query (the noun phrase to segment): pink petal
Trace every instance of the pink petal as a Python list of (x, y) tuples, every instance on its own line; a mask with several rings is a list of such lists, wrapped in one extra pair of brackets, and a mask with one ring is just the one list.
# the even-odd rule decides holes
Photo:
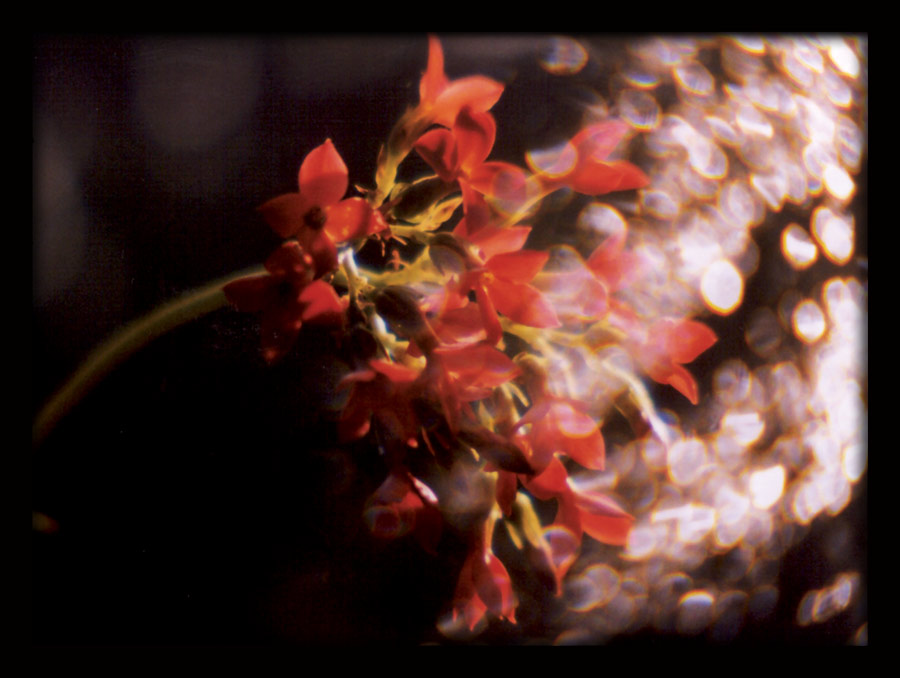
[(302, 162), (298, 177), (300, 192), (310, 206), (326, 207), (336, 204), (345, 195), (349, 183), (347, 167), (335, 148), (331, 140), (327, 139), (324, 143), (310, 152)]

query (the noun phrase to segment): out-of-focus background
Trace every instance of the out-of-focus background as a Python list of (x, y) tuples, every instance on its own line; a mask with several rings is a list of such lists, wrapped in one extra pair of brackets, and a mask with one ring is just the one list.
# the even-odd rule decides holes
[[(865, 418), (867, 387), (865, 347), (867, 43), (859, 36), (684, 39), (442, 35), (450, 78), (481, 72), (508, 85), (494, 110), (499, 132), (492, 158), (523, 164), (526, 154), (571, 136), (582, 122), (614, 115), (629, 122), (635, 135), (627, 156), (653, 177), (650, 189), (596, 204), (559, 197), (536, 222), (534, 246), (563, 242), (586, 251), (593, 229), (627, 218), (632, 245), (659, 265), (630, 302), (651, 314), (661, 305), (703, 318), (721, 337), (717, 346), (690, 367), (708, 399), (693, 410), (672, 390), (648, 384), (668, 423), (686, 432), (680, 467), (611, 434), (612, 488), (646, 510), (644, 542), (629, 545), (628, 560), (609, 548), (588, 555), (569, 591), (542, 614), (538, 595), (517, 628), (495, 626), (479, 639), (488, 642), (721, 642), (858, 643), (867, 640)], [(234, 644), (443, 641), (433, 625), (451, 597), (461, 550), (446, 544), (439, 563), (410, 543), (374, 543), (360, 518), (363, 501), (380, 482), (372, 449), (337, 447), (322, 414), (341, 372), (327, 334), (308, 331), (283, 365), (267, 370), (259, 356), (255, 320), (225, 308), (154, 342), (100, 385), (33, 454), (33, 642), (37, 644)], [(230, 37), (38, 35), (34, 38), (33, 409), (34, 413), (98, 342), (126, 323), (192, 287), (263, 261), (279, 241), (255, 212), (258, 204), (295, 188), (300, 160), (329, 137), (348, 165), (352, 184), (372, 185), (377, 151), (406, 107), (415, 103), (428, 49), (425, 36)], [(719, 464), (717, 486), (733, 489), (731, 500), (694, 486), (693, 465)], [(818, 373), (838, 374), (830, 392), (858, 389), (837, 404), (821, 401)], [(668, 522), (679, 527), (667, 537), (655, 528)]]

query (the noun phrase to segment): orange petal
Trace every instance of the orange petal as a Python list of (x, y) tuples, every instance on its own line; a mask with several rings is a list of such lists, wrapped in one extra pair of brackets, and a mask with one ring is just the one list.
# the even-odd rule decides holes
[(699, 399), (699, 395), (697, 383), (689, 372), (683, 367), (677, 364), (672, 366), (671, 371), (667, 374), (665, 379), (657, 379), (657, 381), (669, 384), (689, 399), (692, 404), (696, 405)]
[(538, 499), (544, 501), (560, 496), (570, 491), (566, 481), (568, 477), (566, 469), (557, 456), (550, 457), (543, 472), (529, 479), (523, 479), (523, 483), (527, 490)]
[(288, 238), (297, 233), (304, 226), (304, 217), (310, 206), (299, 193), (287, 193), (272, 199), (260, 206), (258, 210), (271, 228), (282, 238)]
[(416, 370), (401, 364), (372, 359), (369, 364), (372, 369), (388, 378), (392, 383), (410, 383), (416, 380), (420, 374), (420, 370)]
[(300, 192), (309, 205), (321, 207), (331, 206), (340, 201), (346, 192), (349, 184), (348, 169), (329, 138), (324, 143), (310, 152), (304, 159), (300, 168), (298, 177)]

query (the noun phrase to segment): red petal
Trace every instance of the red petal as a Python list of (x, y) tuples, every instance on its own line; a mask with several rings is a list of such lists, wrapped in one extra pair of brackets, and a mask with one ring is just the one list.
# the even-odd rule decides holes
[(531, 281), (542, 269), (549, 257), (549, 253), (532, 250), (522, 250), (498, 254), (490, 258), (486, 263), (486, 268), (497, 277), (512, 282), (525, 284)]
[(344, 307), (334, 289), (331, 285), (320, 280), (316, 280), (303, 289), (298, 300), (305, 305), (301, 318), (302, 322), (312, 322), (320, 324), (339, 324), (343, 321)]
[(512, 515), (512, 509), (516, 496), (518, 488), (518, 481), (515, 473), (499, 469), (496, 490), (497, 502), (504, 514), (508, 517)]
[(498, 101), (505, 87), (500, 83), (484, 76), (475, 75), (450, 82), (438, 95), (433, 103), (432, 112), (432, 117), (437, 124), (451, 128), (462, 108), (468, 106), (474, 111), (479, 112), (488, 111)]
[(436, 350), (447, 370), (453, 373), (466, 387), (483, 388), (493, 388), (507, 382), (519, 374), (519, 369), (512, 360), (501, 351), (488, 344), (477, 344), (459, 349), (447, 349), (441, 348)]
[(486, 288), (479, 278), (474, 290), (478, 307), (486, 334), (486, 339), (489, 344), (494, 345), (502, 339), (503, 331), (495, 307)]
[(457, 117), (453, 127), (453, 132), (458, 148), (459, 166), (467, 173), (483, 162), (488, 156), (494, 144), (496, 133), (496, 124), (492, 114), (485, 112), (476, 112), (465, 106)]
[(315, 230), (308, 228), (303, 228), (296, 236), (301, 246), (312, 258), (315, 264), (315, 277), (319, 278), (328, 273), (335, 270), (338, 266), (337, 247), (325, 230)]
[(448, 129), (434, 129), (425, 133), (416, 141), (414, 148), (435, 172), (442, 181), (451, 182), (456, 179), (459, 169), (459, 164), (456, 139)]
[(311, 256), (305, 253), (297, 241), (288, 241), (279, 246), (269, 257), (265, 263), (265, 269), (275, 276), (286, 276), (299, 283), (304, 283), (312, 280), (314, 263)]
[(669, 372), (660, 378), (650, 373), (650, 376), (661, 383), (669, 384), (689, 399), (692, 404), (696, 405), (699, 399), (699, 395), (697, 383), (689, 372), (685, 368), (680, 365), (674, 364)]
[(427, 66), (419, 85), (420, 103), (433, 102), (442, 91), (446, 88), (448, 81), (444, 71), (444, 59), (441, 45), (437, 37), (430, 35), (429, 40), (429, 52)]
[(614, 120), (608, 120), (591, 125), (583, 129), (573, 138), (571, 143), (575, 147), (580, 161), (586, 160), (604, 161), (624, 137), (628, 129), (628, 125), (622, 121)]
[(635, 519), (620, 507), (610, 498), (595, 492), (581, 492), (576, 489), (574, 492), (575, 504), (581, 513), (581, 523), (585, 532), (595, 539), (604, 543), (615, 545), (625, 545), (630, 530)]
[(673, 360), (678, 363), (689, 363), (717, 342), (717, 336), (709, 327), (700, 322), (688, 320), (681, 320), (675, 322), (667, 328), (666, 347)]
[(485, 558), (477, 557), (473, 559), (472, 570), (472, 577), (478, 595), (492, 613), (514, 622), (514, 610), (515, 606), (511, 582), (507, 570), (503, 564), (492, 552), (488, 551)]
[(416, 380), (420, 374), (420, 370), (416, 370), (401, 364), (372, 359), (369, 363), (372, 369), (388, 378), (392, 383), (410, 383)]
[(498, 255), (520, 250), (527, 240), (532, 228), (526, 226), (517, 226), (502, 228), (495, 226), (488, 226), (480, 230), (469, 241), (480, 248), (485, 260), (490, 259)]
[(551, 456), (543, 472), (527, 480), (522, 479), (526, 489), (538, 499), (544, 501), (563, 495), (571, 491), (567, 483), (568, 474), (562, 462), (555, 456)]
[(552, 307), (537, 289), (529, 285), (510, 282), (496, 278), (486, 284), (490, 299), (498, 310), (515, 322), (532, 327), (545, 328), (559, 327), (560, 323)]
[(469, 176), (469, 182), (473, 188), (486, 196), (493, 207), (507, 214), (515, 214), (539, 195), (542, 190), (540, 183), (537, 179), (531, 177), (526, 171), (519, 167), (506, 162), (492, 161), (483, 163), (472, 170)]
[(459, 182), (463, 197), (464, 218), (460, 221), (454, 229), (453, 234), (459, 238), (471, 241), (474, 236), (487, 226), (491, 219), (491, 211), (483, 196), (469, 186), (468, 182), (461, 180)]
[(276, 296), (274, 288), (278, 283), (272, 276), (264, 274), (239, 279), (231, 282), (224, 286), (223, 290), (228, 301), (239, 310), (243, 312), (259, 312), (275, 300)]
[(258, 209), (270, 227), (282, 238), (287, 238), (297, 233), (303, 226), (303, 218), (309, 208), (308, 204), (299, 193), (289, 193), (274, 198), (261, 205)]
[(329, 209), (324, 229), (335, 243), (340, 243), (348, 240), (367, 236), (370, 232), (370, 224), (374, 210), (363, 198), (353, 197), (339, 202)]
[(628, 190), (645, 186), (650, 182), (641, 170), (632, 164), (625, 161), (618, 161), (609, 163), (589, 160), (580, 164), (568, 181), (571, 188), (577, 192), (587, 195), (599, 195), (615, 191)]
[(283, 357), (294, 344), (299, 333), (302, 323), (300, 316), (302, 311), (300, 306), (296, 302), (292, 301), (282, 305), (271, 307), (263, 313), (261, 321), (261, 346), (264, 359), (271, 364)]
[(300, 192), (309, 205), (323, 207), (331, 206), (340, 201), (346, 192), (349, 184), (348, 169), (329, 138), (323, 144), (313, 150), (306, 156), (301, 165), (298, 177)]

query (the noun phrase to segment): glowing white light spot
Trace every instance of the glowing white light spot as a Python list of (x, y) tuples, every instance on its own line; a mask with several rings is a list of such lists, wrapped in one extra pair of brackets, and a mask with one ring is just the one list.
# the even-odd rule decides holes
[(764, 40), (761, 38), (753, 36), (735, 36), (731, 38), (733, 40), (734, 44), (746, 52), (759, 55), (764, 54), (766, 50), (766, 46)]
[(709, 266), (704, 273), (701, 280), (700, 290), (704, 301), (711, 310), (722, 315), (726, 315), (732, 312), (740, 305), (743, 295), (743, 280), (739, 272), (729, 260), (718, 260)]
[(851, 47), (844, 40), (840, 39), (829, 45), (828, 51), (828, 55), (831, 61), (840, 72), (853, 78), (859, 76), (860, 68), (859, 60)]
[(730, 436), (743, 445), (748, 446), (752, 444), (760, 438), (765, 428), (765, 425), (758, 412), (730, 412), (723, 417), (720, 431)]
[(834, 263), (843, 264), (850, 260), (854, 248), (854, 227), (852, 217), (836, 215), (826, 207), (818, 207), (812, 217), (812, 234), (827, 258)]
[(827, 163), (823, 172), (823, 178), (826, 190), (834, 197), (840, 200), (845, 200), (851, 197), (855, 190), (855, 183), (848, 173), (841, 167), (832, 163)]
[(736, 121), (741, 130), (747, 134), (758, 135), (770, 140), (774, 133), (774, 128), (765, 115), (760, 112), (750, 104), (742, 104), (738, 110)]
[(862, 476), (865, 470), (867, 462), (867, 455), (865, 447), (859, 443), (855, 443), (847, 446), (843, 451), (842, 458), (842, 470), (846, 478), (851, 482), (857, 482)]
[(752, 505), (760, 509), (767, 509), (774, 505), (783, 494), (786, 476), (784, 468), (780, 465), (767, 469), (755, 472), (750, 477), (749, 486)]
[(668, 449), (667, 461), (670, 475), (674, 482), (681, 485), (689, 485), (698, 479), (702, 473), (707, 462), (706, 446), (703, 441), (697, 438), (692, 438), (676, 442)]
[(826, 323), (824, 314), (817, 304), (811, 300), (805, 300), (796, 306), (792, 315), (792, 324), (795, 335), (800, 339), (806, 343), (814, 343), (820, 339), (826, 330)]
[(818, 255), (818, 249), (807, 231), (793, 222), (783, 230), (781, 240), (782, 252), (791, 266), (797, 269), (805, 269), (814, 263)]

